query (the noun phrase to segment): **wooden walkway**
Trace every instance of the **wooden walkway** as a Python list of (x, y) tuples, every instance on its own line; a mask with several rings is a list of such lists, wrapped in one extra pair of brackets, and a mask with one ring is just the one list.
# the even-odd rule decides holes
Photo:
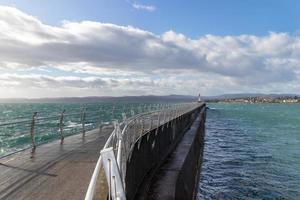
[(4, 158), (0, 159), (0, 199), (7, 199), (16, 200), (20, 199), (29, 200), (35, 199), (50, 200), (70, 199), (74, 200), (78, 199), (83, 200), (100, 152), (104, 145), (113, 128), (111, 127), (105, 127), (100, 135), (99, 130), (87, 132), (84, 140), (81, 134), (72, 136), (65, 138), (64, 144), (60, 146), (60, 141), (56, 141), (46, 144), (37, 147), (35, 154), (31, 154), (31, 150), (26, 150), (9, 156)]

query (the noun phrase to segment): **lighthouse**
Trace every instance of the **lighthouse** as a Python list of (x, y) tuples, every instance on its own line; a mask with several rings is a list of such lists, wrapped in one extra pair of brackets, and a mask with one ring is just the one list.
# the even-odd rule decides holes
[(201, 102), (201, 96), (199, 92), (198, 101), (199, 102)]

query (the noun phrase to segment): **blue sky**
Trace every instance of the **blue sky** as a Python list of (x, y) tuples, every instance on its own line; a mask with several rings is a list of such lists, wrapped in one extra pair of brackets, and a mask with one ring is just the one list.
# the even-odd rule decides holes
[[(35, 16), (45, 23), (55, 25), (60, 24), (62, 20), (79, 21), (86, 20), (97, 21), (122, 25), (130, 25), (159, 34), (169, 30), (181, 33), (194, 38), (205, 34), (222, 35), (236, 35), (245, 34), (266, 35), (269, 31), (278, 32), (284, 32), (297, 33), (300, 26), (300, 1), (296, 0), (195, 0), (191, 1), (175, 0), (163, 1), (159, 0), (137, 1), (115, 0), (53, 0), (49, 1), (31, 0), (0, 0), (1, 5), (11, 5), (16, 7), (23, 11)], [(153, 5), (156, 11), (150, 12), (146, 12), (132, 8), (132, 2), (145, 5)]]
[(0, 0), (0, 98), (15, 97), (38, 97), (122, 95), (175, 94), (195, 95), (200, 92), (206, 95), (214, 95), (226, 93), (258, 92), (267, 93), (300, 93), (300, 1), (292, 0), (240, 0), (174, 1), (107, 0), (103, 1), (89, 0), (54, 0), (50, 1), (30, 0)]

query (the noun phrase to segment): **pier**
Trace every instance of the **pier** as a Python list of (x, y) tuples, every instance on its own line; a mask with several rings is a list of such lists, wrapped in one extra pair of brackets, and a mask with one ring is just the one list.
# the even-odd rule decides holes
[[(191, 199), (195, 198), (195, 190), (201, 164), (205, 127), (206, 107), (204, 103), (199, 102), (197, 103), (187, 104), (175, 109), (164, 110), (143, 114), (127, 121), (125, 121), (123, 129), (115, 128), (102, 151), (94, 171), (85, 200), (98, 199), (101, 197), (95, 192), (98, 188), (102, 188), (103, 181), (98, 185), (99, 175), (105, 173), (106, 179), (107, 193), (104, 197), (110, 199), (159, 199), (163, 196), (160, 192), (170, 189), (171, 192), (167, 199)], [(173, 175), (160, 176), (159, 172), (164, 169), (163, 165), (170, 165), (169, 172), (177, 172), (175, 180)], [(163, 189), (159, 190), (154, 195), (150, 190), (158, 185), (155, 184), (156, 178), (163, 182)], [(161, 179), (165, 176), (165, 180)], [(169, 185), (169, 188), (164, 186)]]
[(69, 136), (61, 146), (60, 141), (56, 141), (39, 146), (33, 154), (30, 149), (16, 153), (1, 159), (0, 162), (0, 199), (84, 199), (87, 188), (100, 151), (103, 147), (108, 137), (113, 129), (113, 127), (105, 127), (100, 135), (98, 130), (87, 132), (84, 138), (80, 135)]
[(129, 117), (124, 116), (123, 120), (102, 127), (100, 132), (98, 128), (81, 134), (73, 135), (61, 140), (57, 140), (37, 147), (33, 149), (30, 148), (7, 156), (0, 159), (0, 199), (84, 199), (88, 200), (97, 199), (159, 199), (165, 195), (162, 191), (174, 191), (169, 198), (178, 199), (184, 195), (190, 199), (194, 198), (194, 191), (201, 164), (203, 144), (205, 115), (205, 104), (199, 103), (190, 103), (164, 109), (145, 112)]

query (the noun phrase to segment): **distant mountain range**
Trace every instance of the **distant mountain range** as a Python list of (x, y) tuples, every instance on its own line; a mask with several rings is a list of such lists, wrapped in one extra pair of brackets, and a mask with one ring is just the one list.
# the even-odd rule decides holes
[(72, 97), (50, 98), (34, 98), (30, 99), (24, 98), (0, 98), (0, 103), (85, 103), (106, 102), (188, 102), (197, 101), (197, 97), (193, 96), (183, 95), (172, 95), (162, 96), (148, 95), (146, 96), (126, 96), (118, 97), (104, 96), (76, 97)]
[[(127, 96), (117, 97), (105, 96), (75, 97), (48, 98), (31, 98), (33, 99), (25, 98), (0, 98), (0, 103), (84, 103), (107, 102), (163, 102), (190, 102), (197, 101), (198, 97), (189, 95), (177, 95), (173, 95), (161, 96), (150, 95), (140, 96)], [(296, 94), (273, 94), (251, 93), (240, 93), (238, 94), (225, 94), (217, 96), (203, 96), (201, 100), (216, 100), (240, 98), (253, 97), (271, 97), (276, 98), (290, 96), (300, 96)]]

